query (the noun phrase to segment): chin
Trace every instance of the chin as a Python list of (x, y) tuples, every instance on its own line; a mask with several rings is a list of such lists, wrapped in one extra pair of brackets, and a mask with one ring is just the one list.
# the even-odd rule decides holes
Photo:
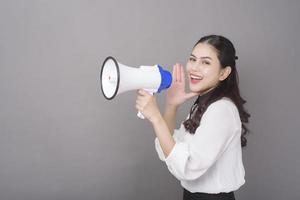
[(191, 86), (191, 84), (189, 88), (191, 92), (196, 92), (197, 93), (201, 92), (202, 88), (201, 90), (201, 87), (196, 87), (198, 86), (194, 87), (196, 86)]
[(196, 85), (190, 85), (190, 91), (193, 92), (200, 93), (200, 95), (202, 95), (210, 91), (212, 88), (206, 88), (199, 85), (198, 86)]

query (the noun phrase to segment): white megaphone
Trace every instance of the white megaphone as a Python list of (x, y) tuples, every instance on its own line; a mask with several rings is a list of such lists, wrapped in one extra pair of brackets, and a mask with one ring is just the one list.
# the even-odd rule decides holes
[[(104, 96), (107, 100), (111, 100), (117, 95), (124, 92), (132, 90), (143, 89), (147, 91), (151, 94), (158, 93), (164, 89), (170, 87), (172, 80), (172, 76), (170, 72), (163, 69), (160, 65), (148, 66), (141, 66), (137, 68), (127, 66), (120, 63), (113, 57), (108, 56), (103, 63), (100, 76), (101, 88), (102, 92)], [(142, 119), (144, 119), (144, 117), (140, 112), (136, 115)]]

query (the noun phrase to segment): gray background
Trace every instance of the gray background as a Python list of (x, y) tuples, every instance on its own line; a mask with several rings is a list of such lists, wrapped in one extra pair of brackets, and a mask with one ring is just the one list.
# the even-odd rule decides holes
[[(182, 191), (179, 183), (168, 171), (164, 163), (159, 160), (154, 148), (154, 134), (150, 123), (137, 118), (134, 106), (136, 95), (135, 91), (122, 94), (112, 101), (106, 101), (100, 92), (99, 75), (102, 62), (106, 56), (113, 55), (122, 63), (133, 66), (160, 64), (170, 69), (175, 62), (185, 64), (195, 42), (201, 37), (207, 34), (221, 34), (232, 40), (237, 50), (241, 92), (247, 101), (246, 107), (252, 116), (248, 125), (252, 133), (248, 135), (248, 145), (243, 151), (243, 158), (246, 171), (246, 183), (236, 193), (237, 199), (249, 200), (256, 199), (299, 199), (300, 167), (299, 104), (299, 69), (298, 62), (300, 50), (299, 33), (300, 5), (299, 1), (177, 1), (118, 1), (114, 0), (106, 1), (61, 1), (6, 1), (0, 0), (0, 132), (0, 200), (44, 200), (145, 199), (181, 199)], [(186, 115), (192, 100), (181, 108), (178, 114), (177, 126)], [(157, 94), (159, 105), (163, 106), (163, 94)]]

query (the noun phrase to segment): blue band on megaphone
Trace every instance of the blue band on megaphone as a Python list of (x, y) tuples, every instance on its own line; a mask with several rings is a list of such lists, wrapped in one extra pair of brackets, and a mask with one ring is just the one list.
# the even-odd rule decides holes
[(159, 88), (157, 92), (159, 93), (161, 90), (169, 88), (172, 82), (172, 76), (170, 72), (166, 70), (165, 70), (159, 65), (157, 65), (159, 69), (161, 76), (161, 83)]

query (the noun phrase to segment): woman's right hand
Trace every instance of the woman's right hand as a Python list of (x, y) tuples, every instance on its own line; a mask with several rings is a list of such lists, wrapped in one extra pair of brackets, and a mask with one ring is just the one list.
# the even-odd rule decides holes
[(184, 102), (189, 99), (200, 94), (201, 93), (189, 92), (191, 93), (186, 93), (185, 90), (185, 75), (184, 71), (183, 66), (178, 63), (177, 63), (173, 66), (172, 79), (172, 83), (170, 87), (166, 92), (166, 106), (171, 106), (177, 108)]

